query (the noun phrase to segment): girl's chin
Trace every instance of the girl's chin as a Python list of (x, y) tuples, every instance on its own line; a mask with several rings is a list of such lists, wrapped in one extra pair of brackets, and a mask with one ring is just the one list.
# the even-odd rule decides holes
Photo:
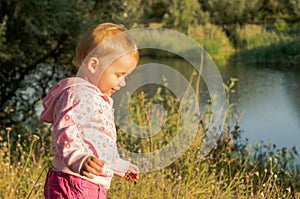
[(117, 90), (118, 89), (112, 89), (111, 94), (115, 93)]

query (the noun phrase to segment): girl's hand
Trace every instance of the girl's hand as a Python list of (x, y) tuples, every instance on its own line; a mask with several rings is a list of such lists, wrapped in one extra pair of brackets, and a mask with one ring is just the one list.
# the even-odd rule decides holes
[(125, 174), (124, 178), (128, 181), (130, 182), (132, 181), (136, 182), (139, 178), (139, 170), (137, 166), (133, 164), (132, 165), (130, 162), (129, 167), (126, 173)]
[(92, 156), (88, 156), (90, 157), (86, 158), (81, 168), (80, 173), (82, 175), (92, 179), (93, 178), (95, 178), (90, 174), (96, 175), (94, 176), (99, 176), (104, 174), (103, 169), (105, 162), (101, 161), (98, 159)]

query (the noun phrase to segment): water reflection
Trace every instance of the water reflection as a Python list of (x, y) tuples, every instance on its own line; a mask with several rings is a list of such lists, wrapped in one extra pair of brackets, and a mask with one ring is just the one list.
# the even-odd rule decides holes
[(236, 64), (229, 64), (225, 67), (220, 68), (222, 74), (225, 80), (231, 76), (237, 77), (239, 81), (236, 87), (237, 94), (233, 96), (235, 102), (238, 102), (237, 108), (244, 113), (243, 117), (241, 119), (241, 125), (244, 130), (243, 136), (248, 137), (250, 142), (261, 141), (273, 143), (280, 147), (288, 147), (297, 146), (299, 149), (300, 129), (300, 102), (299, 104), (300, 91), (299, 87), (300, 83), (300, 73), (283, 71), (262, 67), (247, 66), (234, 63)]

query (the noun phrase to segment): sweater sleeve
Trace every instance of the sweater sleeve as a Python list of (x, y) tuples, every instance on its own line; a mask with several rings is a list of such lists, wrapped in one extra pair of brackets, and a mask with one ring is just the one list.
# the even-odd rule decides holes
[(114, 173), (119, 176), (124, 177), (124, 176), (128, 169), (129, 165), (129, 161), (124, 160), (120, 158), (118, 159), (117, 159), (115, 167), (113, 169)]
[(129, 161), (124, 160), (120, 157), (118, 152), (117, 147), (115, 144), (116, 143), (109, 143), (106, 150), (110, 152), (111, 152), (110, 157), (109, 159), (108, 157), (108, 162), (107, 162), (115, 174), (119, 176), (124, 177), (124, 176), (128, 169), (129, 165)]

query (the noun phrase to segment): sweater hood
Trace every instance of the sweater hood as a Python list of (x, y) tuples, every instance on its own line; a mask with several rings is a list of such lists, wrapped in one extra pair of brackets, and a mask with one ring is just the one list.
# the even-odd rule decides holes
[(42, 105), (43, 103), (43, 111), (41, 112), (40, 119), (45, 122), (52, 123), (54, 122), (53, 115), (54, 108), (57, 100), (67, 89), (73, 86), (82, 86), (97, 90), (103, 97), (107, 98), (107, 96), (101, 93), (99, 89), (94, 85), (83, 79), (78, 77), (70, 77), (72, 78), (67, 78), (62, 80), (58, 83), (51, 89), (50, 90), (47, 95), (44, 99)]

